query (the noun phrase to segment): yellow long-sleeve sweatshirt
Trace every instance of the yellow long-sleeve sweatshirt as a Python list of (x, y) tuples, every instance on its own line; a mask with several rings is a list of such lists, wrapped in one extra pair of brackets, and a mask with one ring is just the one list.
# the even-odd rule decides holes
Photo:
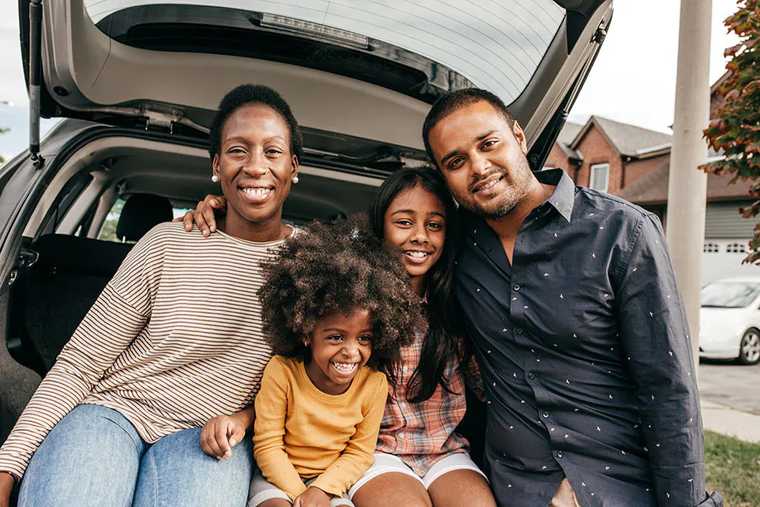
[(306, 490), (305, 480), (316, 478), (309, 484), (335, 496), (342, 495), (373, 464), (373, 455), (388, 392), (387, 382), (384, 374), (364, 367), (358, 371), (347, 391), (339, 395), (330, 395), (319, 390), (308, 378), (303, 361), (275, 355), (266, 366), (260, 388), (255, 400), (254, 455), (258, 466), (267, 480), (294, 498)]

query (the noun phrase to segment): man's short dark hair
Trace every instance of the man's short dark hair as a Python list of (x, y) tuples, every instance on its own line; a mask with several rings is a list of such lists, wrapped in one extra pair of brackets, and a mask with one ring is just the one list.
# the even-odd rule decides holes
[(512, 130), (514, 127), (515, 121), (513, 117), (502, 100), (494, 94), (486, 90), (475, 88), (467, 88), (448, 93), (438, 98), (426, 116), (423, 126), (422, 136), (427, 154), (435, 167), (439, 167), (435, 159), (429, 141), (429, 135), (430, 131), (440, 120), (463, 107), (467, 106), (480, 101), (484, 101), (488, 103), (496, 110), (504, 116)]
[(227, 120), (236, 110), (246, 105), (263, 104), (271, 108), (279, 114), (287, 124), (290, 135), (290, 147), (291, 153), (297, 156), (301, 161), (303, 149), (302, 135), (298, 124), (288, 104), (279, 93), (272, 89), (263, 85), (243, 84), (229, 91), (220, 102), (219, 107), (210, 127), (209, 136), (209, 152), (211, 159), (220, 152), (222, 131)]

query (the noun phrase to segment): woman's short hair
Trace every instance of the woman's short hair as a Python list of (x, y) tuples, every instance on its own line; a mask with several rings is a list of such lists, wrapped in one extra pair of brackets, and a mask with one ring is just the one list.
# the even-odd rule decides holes
[(301, 160), (303, 152), (303, 140), (300, 128), (288, 104), (278, 92), (266, 86), (249, 84), (245, 84), (232, 89), (222, 98), (217, 112), (210, 127), (209, 136), (209, 152), (211, 159), (220, 152), (222, 132), (227, 119), (238, 109), (246, 105), (263, 104), (271, 108), (279, 114), (287, 124), (290, 135), (290, 152)]

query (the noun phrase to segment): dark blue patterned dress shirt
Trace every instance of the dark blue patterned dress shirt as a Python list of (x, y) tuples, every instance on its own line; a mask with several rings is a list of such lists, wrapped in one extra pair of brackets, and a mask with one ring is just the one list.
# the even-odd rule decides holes
[(576, 186), (560, 169), (535, 173), (541, 182), (556, 186), (552, 196), (527, 218), (518, 234), (511, 265), (497, 236), (482, 219), (463, 211), (464, 243), (457, 262), (455, 289), (482, 372), (488, 404), (485, 459), (488, 475), (500, 506), (547, 506), (563, 477), (569, 478), (581, 506), (677, 506), (714, 505), (718, 497), (705, 500), (703, 437), (688, 328), (658, 217), (614, 196)]

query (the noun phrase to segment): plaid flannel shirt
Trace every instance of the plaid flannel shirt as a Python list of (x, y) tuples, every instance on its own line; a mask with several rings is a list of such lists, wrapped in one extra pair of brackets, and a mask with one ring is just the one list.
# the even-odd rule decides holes
[[(454, 431), (463, 418), (466, 412), (465, 381), (459, 361), (452, 361), (446, 368), (444, 373), (449, 382), (450, 392), (439, 385), (429, 399), (418, 403), (413, 403), (407, 400), (407, 388), (420, 359), (425, 333), (418, 332), (413, 343), (401, 349), (401, 360), (397, 375), (397, 386), (389, 388), (389, 394), (381, 427), (376, 451), (399, 456), (418, 476), (423, 476), (435, 462), (454, 453), (469, 451), (467, 439)], [(473, 373), (473, 378), (478, 378), (477, 373)], [(473, 368), (468, 364), (468, 372)]]

